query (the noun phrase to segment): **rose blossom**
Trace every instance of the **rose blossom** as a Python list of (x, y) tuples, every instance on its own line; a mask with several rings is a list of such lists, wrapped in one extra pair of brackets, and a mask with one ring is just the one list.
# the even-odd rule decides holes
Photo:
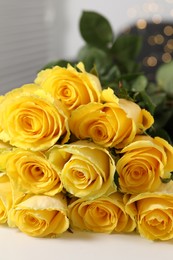
[(84, 230), (95, 232), (106, 233), (119, 232), (131, 232), (135, 229), (136, 225), (134, 220), (125, 212), (125, 207), (123, 201), (123, 195), (119, 193), (114, 193), (108, 196), (103, 196), (93, 200), (79, 199), (73, 200), (68, 207), (69, 213), (70, 224), (73, 229)]
[(42, 87), (46, 91), (50, 93), (55, 99), (59, 100), (66, 106), (69, 111), (74, 110), (82, 104), (86, 104), (90, 102), (99, 101), (100, 99), (101, 86), (99, 80), (96, 76), (86, 72), (84, 66), (82, 62), (77, 64), (77, 69), (73, 68), (69, 63), (67, 68), (56, 66), (51, 69), (42, 70), (42, 71), (38, 73), (36, 80), (35, 78), (35, 83)]
[(6, 94), (3, 100), (0, 105), (0, 122), (1, 128), (0, 135), (0, 139), (5, 142), (9, 141), (10, 144), (14, 146), (26, 149), (39, 150), (46, 150), (57, 142), (64, 143), (68, 141), (70, 133), (68, 127), (68, 115), (64, 109), (61, 103), (56, 102), (53, 98), (41, 89), (35, 84), (27, 84), (20, 88), (11, 91)]
[(9, 179), (7, 175), (2, 173), (0, 175), (0, 224), (6, 223), (8, 218), (8, 212), (12, 205), (12, 191)]
[(70, 144), (59, 146), (55, 146), (49, 150), (48, 154), (48, 158), (57, 170), (60, 171), (60, 177), (64, 187), (67, 192), (77, 197), (92, 198), (92, 199), (100, 196), (104, 194), (108, 194), (112, 192), (116, 191), (116, 186), (114, 183), (115, 163), (112, 157), (109, 152), (105, 149), (91, 142), (81, 141), (70, 143)]
[(153, 118), (149, 112), (141, 109), (138, 105), (130, 101), (126, 101), (122, 99), (118, 99), (109, 89), (102, 91), (102, 102), (105, 101), (104, 103), (94, 102), (84, 105), (82, 105), (72, 112), (69, 121), (69, 126), (72, 133), (79, 139), (91, 139), (95, 143), (105, 147), (111, 147), (122, 148), (128, 144), (132, 142), (137, 133), (141, 133), (142, 132), (151, 126), (153, 122)]
[(115, 95), (113, 89), (112, 89), (108, 87), (107, 89), (103, 89), (101, 95), (101, 100), (104, 104), (105, 102), (107, 103), (112, 102), (110, 103), (115, 103), (122, 109), (123, 109), (127, 116), (129, 118), (133, 119), (133, 120), (135, 123), (137, 131), (138, 134), (143, 132), (151, 127), (154, 122), (154, 119), (150, 112), (145, 109), (142, 109), (138, 104), (133, 101), (127, 99), (119, 98)]
[(137, 228), (140, 235), (148, 239), (155, 240), (168, 240), (173, 238), (173, 198), (172, 194), (161, 192), (153, 193), (143, 193), (136, 195), (131, 196), (127, 202), (126, 206), (126, 210), (129, 215), (136, 220), (137, 224)]
[(60, 193), (55, 196), (51, 197), (43, 195), (26, 195), (16, 198), (16, 202), (12, 208), (9, 212), (8, 225), (11, 227), (17, 227), (22, 232), (34, 237), (55, 237), (65, 232), (69, 227), (69, 221), (67, 217), (67, 205), (66, 198)]
[(120, 188), (122, 192), (135, 193), (139, 193), (149, 191), (153, 191), (157, 189), (161, 184), (161, 178), (170, 178), (170, 173), (173, 169), (173, 148), (168, 142), (163, 139), (159, 137), (153, 138), (149, 136), (141, 136), (136, 137), (133, 142), (121, 150), (122, 157), (118, 160), (116, 165), (119, 179)]
[(132, 119), (128, 118), (126, 114), (117, 104), (113, 103), (107, 103), (103, 104), (99, 103), (89, 103), (89, 104), (81, 106), (77, 109), (73, 111), (69, 120), (69, 126), (72, 133), (79, 139), (91, 139), (95, 143), (105, 147), (122, 147), (126, 144), (131, 142), (134, 138), (136, 134), (136, 127)]
[[(27, 193), (42, 194), (52, 196), (62, 191), (63, 187), (59, 176), (57, 171), (53, 168), (51, 164), (47, 159), (43, 152), (36, 152), (17, 148), (10, 152), (8, 156), (8, 160), (6, 160), (6, 165), (5, 170), (10, 179), (13, 189)], [(0, 153), (0, 160), (3, 160)]]

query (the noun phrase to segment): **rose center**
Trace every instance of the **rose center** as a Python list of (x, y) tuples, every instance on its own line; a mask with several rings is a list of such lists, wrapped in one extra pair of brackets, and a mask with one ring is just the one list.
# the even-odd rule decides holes
[(98, 124), (97, 125), (91, 126), (90, 130), (91, 136), (94, 137), (92, 138), (96, 140), (105, 139), (107, 136), (107, 130), (104, 125)]
[(40, 180), (44, 175), (44, 173), (40, 167), (36, 166), (34, 167), (32, 167), (31, 172), (32, 177), (36, 180)]
[(144, 169), (142, 168), (139, 168), (135, 169), (133, 172), (132, 170), (131, 177), (136, 180), (137, 180), (141, 178), (145, 173)]
[(76, 185), (79, 184), (77, 185), (87, 183), (87, 179), (84, 173), (78, 170), (74, 169), (73, 168), (72, 173), (74, 182)]
[(156, 210), (152, 212), (146, 217), (146, 219), (147, 223), (151, 226), (156, 228), (160, 230), (165, 230), (166, 227), (169, 221), (167, 214), (164, 214), (166, 213), (159, 211), (161, 210)]
[(67, 86), (63, 88), (61, 92), (61, 96), (67, 98), (69, 98), (71, 95), (71, 91)]

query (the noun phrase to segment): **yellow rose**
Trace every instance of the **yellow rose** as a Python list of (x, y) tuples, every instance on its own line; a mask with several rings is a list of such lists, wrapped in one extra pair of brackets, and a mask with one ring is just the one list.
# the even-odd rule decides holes
[[(63, 187), (58, 173), (55, 170), (44, 154), (40, 152), (29, 151), (18, 148), (11, 152), (6, 163), (6, 172), (9, 177), (13, 187), (13, 189), (27, 193), (39, 194), (43, 194), (53, 196), (58, 193), (61, 192)], [(1, 161), (1, 154), (0, 159)]]
[(153, 117), (150, 113), (150, 112), (144, 109), (141, 109), (139, 105), (134, 102), (133, 102), (129, 100), (123, 99), (119, 99), (119, 106), (126, 112), (127, 116), (128, 117), (133, 119), (135, 123), (137, 128), (137, 132), (138, 134), (143, 132), (148, 129), (152, 126), (154, 122), (154, 118)]
[(110, 193), (116, 191), (116, 186), (114, 183), (115, 163), (113, 159), (107, 150), (90, 142), (80, 141), (68, 145), (58, 146), (54, 146), (49, 152), (48, 156), (55, 168), (61, 170), (60, 177), (64, 187), (66, 191), (75, 196), (78, 197), (92, 198), (93, 199), (102, 195)]
[(138, 230), (141, 236), (151, 240), (168, 240), (173, 238), (173, 194), (155, 193), (145, 193), (130, 197), (126, 205), (126, 210), (132, 218), (136, 219), (137, 225)]
[(109, 196), (105, 196), (92, 200), (77, 199), (73, 203), (73, 199), (68, 207), (69, 213), (70, 224), (73, 229), (85, 230), (90, 231), (103, 233), (122, 232), (131, 232), (135, 229), (136, 225), (135, 221), (129, 217), (129, 216), (125, 211), (125, 207), (123, 201), (123, 195), (118, 193), (114, 193)]
[(121, 151), (122, 157), (118, 161), (116, 165), (119, 178), (119, 182), (122, 192), (135, 193), (139, 193), (149, 191), (153, 191), (157, 189), (161, 184), (161, 178), (170, 178), (170, 173), (173, 169), (173, 147), (164, 140), (158, 137), (154, 138), (147, 136), (141, 136), (136, 137), (132, 143), (127, 146)]
[(12, 192), (10, 183), (9, 179), (7, 175), (1, 173), (0, 176), (0, 224), (6, 223), (8, 218), (8, 212), (12, 205)]
[(13, 147), (7, 143), (4, 143), (4, 142), (0, 140), (0, 172), (4, 172), (6, 169), (6, 163)]
[(91, 74), (86, 72), (83, 63), (80, 62), (77, 66), (77, 69), (73, 68), (70, 64), (65, 68), (60, 67), (56, 66), (51, 69), (47, 69), (40, 72), (35, 80), (35, 83), (41, 86), (45, 90), (51, 94), (54, 98), (61, 101), (69, 110), (73, 110), (82, 104), (86, 104), (90, 102), (99, 101), (100, 97), (101, 86), (98, 78)]
[(112, 147), (121, 148), (132, 141), (136, 135), (137, 129), (134, 120), (130, 118), (128, 118), (126, 112), (115, 103), (105, 103), (103, 104), (94, 102), (96, 103), (90, 103), (86, 105), (82, 105), (74, 111), (73, 110), (69, 122), (69, 126), (72, 133), (79, 139), (91, 139), (95, 143), (105, 147)]
[(0, 135), (0, 139), (5, 142), (9, 141), (11, 145), (22, 148), (26, 149), (37, 150), (45, 150), (49, 148), (57, 142), (64, 143), (68, 141), (70, 133), (68, 127), (68, 117), (63, 108), (61, 103), (55, 103), (54, 99), (35, 84), (27, 84), (22, 87), (7, 93), (3, 101), (0, 105), (0, 122), (1, 128)]
[(165, 172), (169, 172), (173, 171), (173, 146), (172, 146), (164, 139), (159, 137), (155, 137), (154, 139), (156, 143), (164, 149), (163, 158), (164, 168)]
[(12, 209), (9, 212), (8, 226), (12, 227), (17, 227), (21, 231), (26, 234), (30, 236), (37, 237), (55, 237), (65, 232), (69, 227), (69, 221), (67, 215), (67, 207), (66, 198), (61, 194), (57, 194), (56, 196), (52, 197), (41, 195), (36, 195), (32, 196), (27, 194), (21, 201), (14, 205)]
[(118, 106), (119, 102), (119, 99), (114, 93), (113, 89), (109, 87), (107, 88), (102, 90), (101, 95), (101, 102), (103, 103), (107, 102), (108, 103), (116, 103)]
[(101, 95), (101, 100), (104, 104), (105, 102), (110, 103), (114, 103), (116, 104), (122, 109), (126, 112), (128, 118), (130, 118), (134, 120), (137, 130), (137, 132), (138, 134), (143, 132), (149, 128), (151, 127), (154, 122), (154, 119), (152, 115), (147, 110), (143, 109), (141, 109), (139, 105), (132, 101), (125, 99), (120, 98), (120, 99), (115, 95), (113, 89), (109, 88), (102, 90)]

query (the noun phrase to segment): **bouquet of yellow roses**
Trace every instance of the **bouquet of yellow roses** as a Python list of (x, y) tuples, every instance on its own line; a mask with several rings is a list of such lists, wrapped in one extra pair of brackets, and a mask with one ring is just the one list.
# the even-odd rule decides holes
[[(146, 93), (147, 82), (144, 76), (138, 76), (131, 88), (136, 100), (130, 97), (124, 86), (128, 88), (131, 82), (129, 77), (118, 76), (117, 67), (110, 61), (104, 48), (110, 40), (110, 27), (106, 20), (98, 14), (89, 13), (89, 21), (96, 18), (106, 30), (107, 37), (101, 38), (97, 42), (102, 49), (93, 48), (91, 45), (82, 51), (83, 59), (75, 64), (69, 62), (66, 66), (55, 64), (41, 70), (36, 76), (34, 81), (12, 90), (0, 97), (0, 223), (15, 228), (31, 236), (38, 237), (56, 237), (68, 231), (73, 232), (79, 230), (102, 233), (125, 233), (136, 232), (148, 239), (157, 240), (167, 240), (173, 238), (173, 148), (170, 142), (161, 136), (153, 133), (153, 126), (156, 122), (153, 113), (154, 109)], [(86, 69), (95, 54), (95, 66), (92, 70)], [(115, 50), (119, 45), (116, 41), (111, 48)], [(144, 100), (151, 110), (142, 105)], [(80, 22), (85, 25), (90, 23)], [(92, 44), (92, 36), (89, 43)], [(138, 99), (139, 95), (142, 99)]]
[(0, 97), (0, 224), (6, 223), (9, 227), (14, 227), (31, 236), (38, 237), (56, 237), (69, 230), (73, 231), (78, 230), (107, 233), (136, 232), (149, 239), (169, 240), (173, 238), (173, 184), (171, 180), (171, 171), (173, 171), (173, 148), (169, 142), (159, 136), (153, 137), (147, 133), (154, 123), (154, 119), (150, 112), (140, 106), (132, 100), (117, 97), (112, 89), (108, 87), (103, 89), (98, 76), (86, 71), (83, 63), (79, 62), (74, 68), (69, 63), (67, 67), (56, 66), (40, 71), (33, 83), (27, 84), (11, 91)]

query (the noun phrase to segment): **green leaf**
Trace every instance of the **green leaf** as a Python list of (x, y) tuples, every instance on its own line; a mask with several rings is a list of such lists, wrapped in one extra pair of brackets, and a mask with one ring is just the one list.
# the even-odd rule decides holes
[(107, 54), (107, 53), (102, 50), (95, 47), (93, 46), (87, 45), (80, 49), (77, 59), (85, 64), (85, 67), (87, 71), (90, 71), (94, 65), (98, 68), (97, 69), (101, 74), (105, 72), (105, 68), (106, 68), (111, 65), (112, 65), (112, 61), (110, 57)]
[(118, 191), (120, 189), (119, 180), (119, 176), (117, 170), (114, 175), (114, 183), (116, 184)]
[(111, 53), (114, 55), (117, 60), (126, 61), (124, 60), (132, 59), (136, 58), (139, 53), (140, 49), (141, 51), (142, 42), (142, 38), (138, 36), (134, 35), (130, 34), (132, 35), (122, 35), (117, 38), (114, 43), (111, 49)]
[(167, 132), (170, 137), (171, 141), (170, 143), (173, 145), (173, 133), (172, 129), (173, 115), (173, 108), (172, 110), (172, 115), (171, 116), (165, 125), (164, 128)]
[(160, 137), (166, 140), (171, 144), (172, 142), (170, 137), (166, 130), (162, 128), (155, 129), (155, 127), (153, 127), (149, 130), (149, 134), (153, 137), (159, 136)]
[(141, 91), (140, 94), (143, 104), (143, 106), (147, 108), (149, 110), (151, 114), (155, 114), (154, 113), (156, 107), (155, 105), (152, 101), (150, 97), (145, 91)]
[[(151, 95), (150, 96), (150, 97), (153, 103), (157, 106), (161, 105), (162, 106), (166, 99), (166, 93), (156, 93)], [(163, 110), (163, 106), (161, 109)]]
[(170, 182), (171, 181), (171, 177), (169, 178), (164, 178), (160, 177), (162, 183), (166, 184)]
[(119, 80), (125, 80), (131, 83), (131, 81), (133, 81), (142, 74), (138, 72), (133, 73), (121, 74), (121, 78), (120, 76)]
[(163, 128), (167, 123), (171, 117), (172, 115), (172, 111), (170, 110), (165, 110), (161, 109), (163, 110), (159, 111), (159, 113), (157, 112), (154, 117), (155, 117), (155, 121), (154, 126), (157, 128), (155, 129)]
[(159, 86), (169, 95), (173, 97), (173, 60), (172, 62), (165, 64), (161, 65), (157, 71), (156, 76), (156, 80)]
[(143, 75), (141, 75), (137, 77), (132, 86), (131, 90), (135, 92), (140, 92), (145, 90), (147, 86), (148, 82), (147, 78)]
[(107, 19), (103, 16), (95, 12), (90, 12), (84, 11), (81, 16), (79, 25), (80, 27), (80, 31), (81, 35), (83, 38), (88, 44), (102, 48), (106, 48), (112, 43), (113, 39), (113, 34), (111, 26)]
[(117, 83), (117, 80), (120, 76), (120, 72), (117, 66), (115, 65), (114, 65), (109, 68), (107, 70), (105, 74), (101, 75), (101, 79), (102, 85), (103, 88), (108, 86), (109, 88), (112, 83), (114, 84)]
[(160, 177), (160, 178), (163, 184), (164, 182), (165, 184), (171, 182), (169, 181), (173, 181), (173, 172), (169, 173), (171, 174), (169, 178), (164, 178)]
[(128, 86), (127, 86), (125, 81), (121, 81), (123, 82), (119, 82), (119, 84), (113, 85), (110, 84), (110, 86), (113, 90), (114, 88), (114, 91), (117, 97), (122, 98), (129, 100), (133, 100), (131, 96), (129, 94), (128, 90)]

